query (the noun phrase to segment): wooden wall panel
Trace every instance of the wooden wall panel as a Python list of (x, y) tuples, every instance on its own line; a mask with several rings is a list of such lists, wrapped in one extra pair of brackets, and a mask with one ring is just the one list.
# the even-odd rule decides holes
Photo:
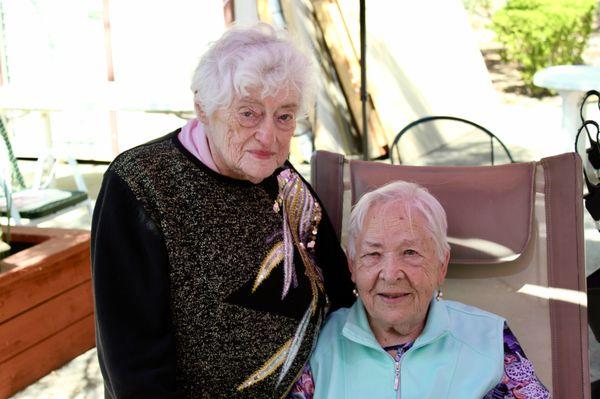
[(91, 278), (89, 259), (89, 253), (78, 253), (60, 261), (38, 269), (36, 273), (29, 273), (24, 278), (16, 280), (9, 284), (2, 284), (4, 279), (0, 278), (0, 322), (7, 320), (59, 294), (68, 290), (72, 287), (80, 284)]
[(12, 240), (36, 244), (0, 261), (0, 398), (4, 398), (23, 388), (89, 349), (95, 347), (95, 335), (90, 262), (90, 231), (58, 229), (43, 229), (32, 227), (14, 227)]
[(89, 315), (64, 329), (58, 333), (39, 343), (28, 350), (0, 364), (0, 398), (5, 398), (31, 384), (50, 372), (58, 368), (75, 357), (95, 346), (94, 323), (93, 315)]
[(42, 242), (39, 244), (10, 256), (0, 262), (0, 323), (42, 302), (90, 279), (91, 275), (89, 244), (90, 232), (77, 230), (37, 229), (20, 227), (13, 230), (13, 239), (18, 241), (22, 235), (28, 242)]
[(52, 335), (56, 334), (66, 327), (83, 318), (93, 314), (93, 305), (91, 280), (88, 281), (73, 288), (58, 296), (54, 297), (43, 303), (27, 311), (0, 324), (0, 360), (0, 364), (9, 359), (32, 347)]

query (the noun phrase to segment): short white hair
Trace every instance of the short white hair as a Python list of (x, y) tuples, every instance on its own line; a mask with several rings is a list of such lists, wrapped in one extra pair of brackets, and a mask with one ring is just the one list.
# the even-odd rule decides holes
[(279, 89), (288, 87), (298, 90), (300, 95), (299, 114), (307, 114), (314, 101), (316, 80), (313, 61), (293, 43), (285, 31), (276, 29), (267, 23), (259, 23), (250, 27), (234, 26), (226, 31), (219, 40), (213, 43), (202, 57), (193, 75), (191, 88), (194, 93), (194, 100), (200, 107), (207, 117), (211, 117), (215, 111), (228, 109), (236, 97), (240, 98), (248, 95), (248, 90), (252, 88), (262, 89), (262, 97), (276, 94)]
[(350, 259), (355, 260), (357, 240), (364, 225), (366, 216), (371, 208), (377, 204), (383, 205), (396, 202), (404, 204), (409, 217), (412, 211), (419, 211), (424, 217), (426, 221), (425, 227), (434, 241), (438, 258), (443, 262), (450, 249), (447, 238), (447, 219), (445, 211), (436, 198), (423, 187), (415, 183), (403, 181), (395, 181), (374, 190), (363, 195), (353, 208), (350, 216), (348, 232), (348, 255)]

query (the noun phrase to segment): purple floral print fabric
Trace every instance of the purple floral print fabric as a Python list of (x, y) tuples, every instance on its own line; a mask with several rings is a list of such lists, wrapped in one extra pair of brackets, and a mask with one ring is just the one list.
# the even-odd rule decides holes
[(504, 323), (504, 374), (501, 382), (491, 391), (483, 399), (544, 399), (550, 398), (549, 392), (536, 376), (533, 365), (527, 358), (518, 341), (506, 323)]
[(289, 394), (287, 399), (313, 399), (314, 393), (314, 387), (313, 378), (309, 364), (307, 364), (298, 380), (296, 382)]

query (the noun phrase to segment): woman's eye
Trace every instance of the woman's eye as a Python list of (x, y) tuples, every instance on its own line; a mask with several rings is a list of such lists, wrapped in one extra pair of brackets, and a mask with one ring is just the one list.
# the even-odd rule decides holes
[(246, 109), (247, 110), (243, 110), (239, 111), (238, 116), (238, 121), (242, 126), (247, 127), (253, 127), (257, 125), (260, 121), (261, 117), (259, 114), (252, 110)]
[(239, 113), (239, 114), (242, 118), (247, 119), (251, 119), (259, 117), (257, 116), (259, 115), (255, 112), (251, 110), (244, 110)]
[(412, 256), (419, 255), (419, 253), (413, 249), (406, 249), (404, 252), (405, 256), (406, 255)]
[(294, 120), (294, 115), (290, 114), (284, 114), (279, 116), (279, 120), (283, 121), (284, 122), (288, 122)]
[(378, 252), (370, 252), (362, 255), (362, 258), (375, 258), (380, 256), (380, 253)]
[(277, 122), (282, 129), (286, 130), (290, 130), (294, 128), (295, 126), (295, 115), (291, 113), (284, 113), (286, 114), (281, 114), (277, 116)]

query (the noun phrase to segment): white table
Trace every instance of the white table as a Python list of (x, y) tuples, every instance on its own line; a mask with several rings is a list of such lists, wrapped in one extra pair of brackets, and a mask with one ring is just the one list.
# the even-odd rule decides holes
[[(562, 112), (562, 135), (559, 139), (562, 143), (562, 147), (567, 151), (574, 151), (574, 142), (577, 132), (581, 125), (580, 112), (580, 104), (585, 93), (589, 90), (595, 89), (600, 91), (600, 67), (581, 65), (562, 65), (549, 67), (537, 72), (534, 76), (533, 82), (536, 86), (556, 90), (562, 98), (563, 103)], [(585, 143), (582, 137), (579, 139), (578, 152), (583, 155), (585, 152)]]

